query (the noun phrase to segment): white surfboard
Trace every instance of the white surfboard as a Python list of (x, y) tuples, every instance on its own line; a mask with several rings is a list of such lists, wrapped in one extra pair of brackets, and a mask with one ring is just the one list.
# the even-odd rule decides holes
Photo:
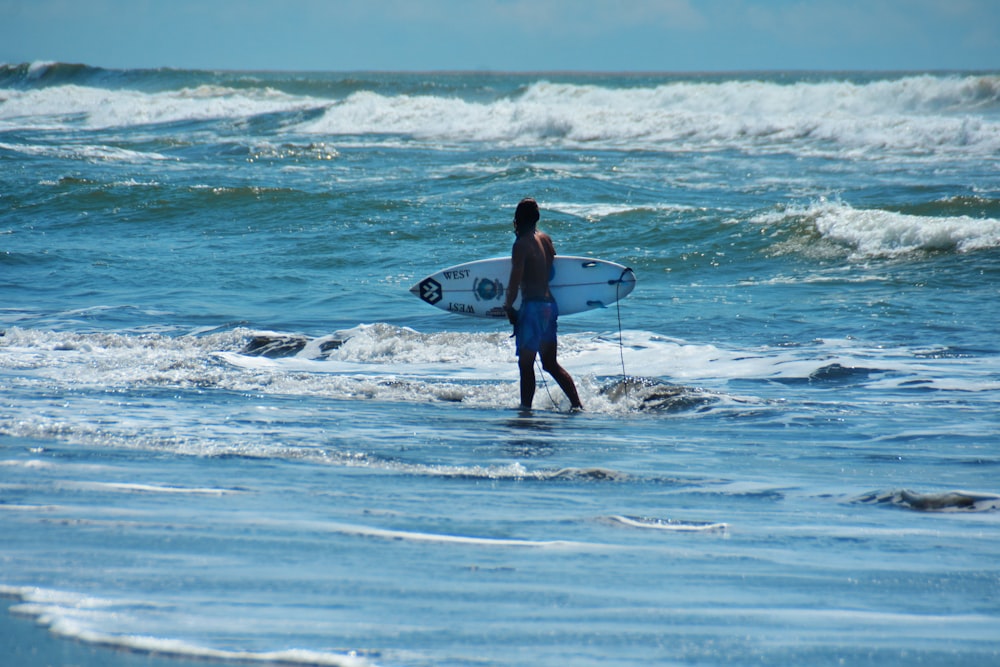
[[(510, 256), (469, 262), (443, 269), (424, 278), (411, 288), (410, 292), (429, 304), (446, 311), (469, 316), (489, 318), (504, 318), (505, 287), (510, 275), (511, 263)], [(550, 288), (558, 306), (560, 315), (567, 315), (607, 306), (630, 294), (636, 285), (636, 276), (630, 268), (613, 262), (586, 257), (565, 256), (557, 255), (554, 259)], [(520, 295), (513, 305), (519, 307)]]

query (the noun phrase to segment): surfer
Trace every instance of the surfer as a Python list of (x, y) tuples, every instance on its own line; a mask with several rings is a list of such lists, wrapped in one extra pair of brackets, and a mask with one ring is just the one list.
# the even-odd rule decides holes
[[(558, 308), (549, 288), (553, 260), (556, 254), (552, 238), (536, 229), (540, 216), (537, 202), (532, 198), (524, 198), (517, 206), (514, 218), (516, 239), (512, 248), (512, 266), (507, 288), (504, 310), (515, 331), (520, 377), (521, 409), (531, 409), (536, 386), (534, 367), (536, 355), (540, 355), (543, 369), (552, 376), (569, 399), (573, 410), (583, 409), (572, 376), (557, 362), (557, 326)], [(520, 289), (522, 299), (520, 311), (515, 310), (512, 305)]]

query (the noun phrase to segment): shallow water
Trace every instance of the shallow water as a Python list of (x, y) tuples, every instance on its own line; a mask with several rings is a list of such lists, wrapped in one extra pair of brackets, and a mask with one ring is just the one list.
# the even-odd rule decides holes
[[(995, 74), (679, 76), (129, 72), (37, 63), (0, 69), (0, 387), (0, 519), (5, 537), (0, 592), (58, 636), (173, 656), (315, 664), (442, 665), (995, 664), (999, 655), (1000, 357), (996, 327), (1000, 289), (1000, 85)], [(534, 412), (518, 412), (515, 355), (506, 324), (440, 313), (408, 294), (409, 287), (440, 267), (508, 252), (513, 205), (525, 194), (537, 197), (559, 252), (615, 260), (635, 269), (639, 286), (617, 306), (560, 319), (560, 358), (576, 379), (587, 412), (573, 415), (551, 379), (537, 392)]]

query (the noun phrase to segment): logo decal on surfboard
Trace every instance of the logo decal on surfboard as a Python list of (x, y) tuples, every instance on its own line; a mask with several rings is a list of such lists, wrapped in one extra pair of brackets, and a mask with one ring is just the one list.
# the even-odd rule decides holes
[(487, 301), (491, 301), (500, 298), (503, 294), (504, 289), (502, 283), (498, 280), (487, 278), (477, 278), (474, 283), (473, 292), (478, 300)]
[(441, 284), (429, 277), (422, 281), (419, 286), (420, 290), (420, 298), (431, 305), (437, 304), (443, 297)]

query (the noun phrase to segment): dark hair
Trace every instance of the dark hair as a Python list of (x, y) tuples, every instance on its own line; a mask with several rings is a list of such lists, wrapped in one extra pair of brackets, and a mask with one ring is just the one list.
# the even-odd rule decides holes
[(514, 218), (515, 225), (519, 231), (527, 231), (533, 229), (536, 225), (540, 217), (538, 205), (535, 199), (529, 197), (521, 200), (517, 206)]

